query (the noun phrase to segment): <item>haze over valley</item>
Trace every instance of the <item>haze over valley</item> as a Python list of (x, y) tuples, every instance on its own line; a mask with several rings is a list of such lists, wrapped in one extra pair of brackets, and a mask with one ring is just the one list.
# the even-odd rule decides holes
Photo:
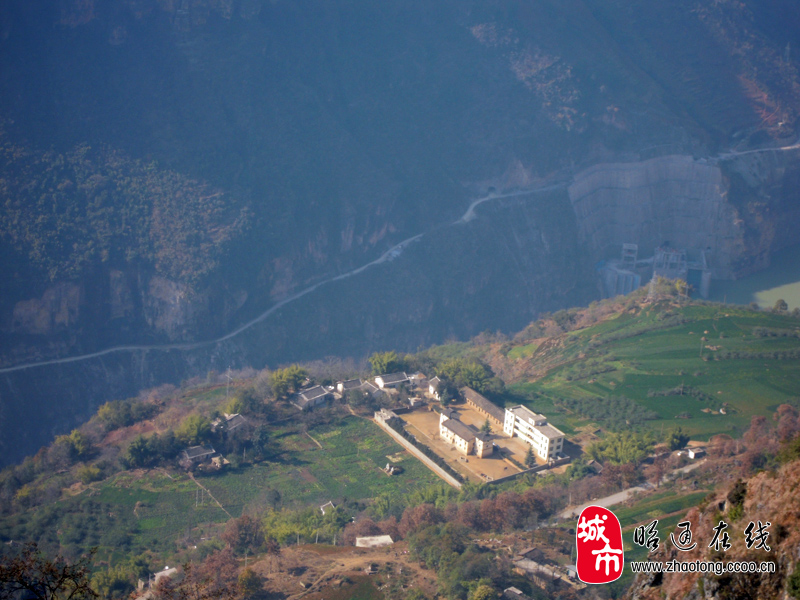
[[(2, 111), (4, 210), (2, 226), (2, 416), (6, 451), (31, 451), (51, 434), (75, 424), (105, 397), (230, 366), (260, 366), (337, 355), (361, 357), (383, 347), (408, 349), (491, 330), (513, 331), (540, 314), (601, 298), (596, 263), (617, 256), (622, 243), (640, 244), (642, 257), (664, 241), (676, 247), (708, 249), (714, 278), (732, 279), (765, 269), (773, 253), (793, 243), (798, 221), (796, 127), (798, 104), (795, 5), (779, 2), (762, 4), (702, 3), (693, 8), (605, 3), (423, 3), (358, 7), (200, 1), (183, 2), (12, 2), (2, 9)], [(65, 409), (22, 446), (8, 426), (54, 399)], [(118, 347), (139, 347), (66, 363), (51, 362), (96, 354)], [(275, 307), (270, 316), (231, 336)], [(37, 369), (8, 370), (41, 362)]]

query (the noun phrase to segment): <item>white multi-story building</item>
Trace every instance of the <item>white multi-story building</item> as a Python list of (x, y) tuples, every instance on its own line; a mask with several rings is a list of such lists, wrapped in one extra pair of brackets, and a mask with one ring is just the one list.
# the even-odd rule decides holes
[(504, 432), (511, 437), (517, 436), (524, 440), (531, 445), (535, 454), (544, 460), (554, 458), (563, 450), (564, 435), (561, 431), (549, 424), (543, 415), (535, 413), (526, 407), (520, 405), (505, 409)]

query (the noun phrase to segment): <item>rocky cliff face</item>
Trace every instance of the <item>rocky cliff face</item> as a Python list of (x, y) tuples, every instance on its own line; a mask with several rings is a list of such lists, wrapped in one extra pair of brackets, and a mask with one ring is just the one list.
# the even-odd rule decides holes
[(78, 321), (81, 302), (81, 288), (76, 283), (62, 282), (47, 288), (41, 297), (17, 302), (14, 306), (11, 330), (17, 333), (24, 333), (45, 336), (74, 327)]
[(579, 224), (580, 237), (598, 259), (618, 257), (622, 243), (638, 243), (640, 258), (652, 256), (654, 249), (661, 245), (705, 251), (715, 278), (726, 279), (737, 278), (768, 266), (770, 253), (797, 241), (792, 233), (799, 224), (800, 199), (791, 188), (797, 177), (799, 150), (788, 150), (731, 156), (722, 160), (695, 159), (689, 156), (667, 156), (636, 162), (598, 164), (577, 174), (569, 189), (569, 196)]
[[(734, 519), (730, 515), (730, 488), (718, 493), (701, 508), (690, 510), (686, 518), (692, 525), (693, 539), (699, 542), (693, 551), (681, 552), (674, 548), (660, 549), (651, 560), (684, 562), (697, 560), (770, 562), (775, 564), (775, 573), (727, 573), (720, 576), (688, 573), (638, 576), (626, 596), (629, 600), (672, 599), (713, 600), (747, 600), (753, 598), (787, 598), (788, 579), (795, 573), (800, 547), (800, 530), (797, 526), (797, 486), (800, 481), (800, 460), (784, 465), (777, 473), (761, 473), (744, 482), (744, 498), (741, 514)], [(766, 543), (770, 550), (752, 548), (748, 550), (745, 543), (744, 529), (751, 522), (769, 523)], [(707, 546), (714, 536), (713, 528), (721, 519), (728, 523), (731, 548), (725, 553), (712, 551)]]

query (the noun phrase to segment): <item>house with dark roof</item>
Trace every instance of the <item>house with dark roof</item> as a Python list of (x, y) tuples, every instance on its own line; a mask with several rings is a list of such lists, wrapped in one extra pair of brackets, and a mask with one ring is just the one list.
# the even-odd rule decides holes
[(386, 374), (375, 377), (375, 381), (380, 389), (389, 388), (395, 388), (401, 385), (410, 383), (410, 380), (408, 376), (405, 372), (397, 372), (399, 373)]
[(364, 392), (370, 394), (375, 400), (379, 400), (387, 394), (384, 391), (374, 384), (366, 380), (362, 385), (360, 389)]
[(504, 410), (476, 391), (469, 387), (465, 387), (460, 390), (468, 405), (472, 406), (480, 413), (488, 418), (493, 419), (499, 426), (503, 426), (505, 418), (505, 412)]
[(454, 445), (462, 454), (466, 455), (471, 454), (474, 448), (475, 440), (475, 435), (470, 428), (456, 419), (446, 417), (443, 413), (440, 417), (440, 430), (439, 434), (441, 438)]
[(440, 426), (439, 437), (452, 444), (465, 455), (474, 454), (481, 458), (491, 455), (494, 450), (494, 444), (491, 440), (491, 436), (477, 431), (461, 422), (456, 411), (450, 408), (444, 408), (440, 414)]
[(248, 422), (242, 415), (237, 413), (231, 414), (224, 413), (223, 416), (216, 419), (211, 423), (212, 431), (216, 431), (221, 428), (228, 432), (232, 432), (248, 424)]
[(303, 390), (302, 390), (295, 395), (291, 403), (301, 410), (307, 410), (333, 399), (332, 389), (331, 389), (319, 385)]
[(190, 466), (199, 464), (210, 460), (216, 452), (212, 446), (206, 444), (191, 447), (184, 450), (181, 454), (181, 458), (180, 463), (185, 466)]
[(516, 587), (510, 587), (505, 589), (502, 596), (503, 600), (531, 600), (531, 598)]
[(427, 383), (427, 378), (422, 372), (417, 372), (409, 375), (409, 379), (411, 387), (414, 388), (422, 387), (424, 388)]
[(225, 428), (227, 432), (232, 432), (248, 424), (248, 421), (239, 413), (235, 414), (225, 415)]
[(361, 388), (363, 384), (362, 380), (359, 378), (357, 379), (353, 379), (342, 382), (338, 382), (336, 387), (338, 392), (341, 394), (344, 394), (352, 390), (356, 390)]

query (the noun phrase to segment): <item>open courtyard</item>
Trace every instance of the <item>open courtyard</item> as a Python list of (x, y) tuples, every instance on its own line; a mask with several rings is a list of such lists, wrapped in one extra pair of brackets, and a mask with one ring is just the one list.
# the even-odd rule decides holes
[[(439, 413), (422, 409), (403, 414), (402, 418), (406, 423), (406, 429), (434, 451), (456, 470), (471, 481), (478, 482), (498, 479), (521, 472), (521, 469), (505, 457), (511, 457), (520, 464), (524, 464), (528, 446), (525, 442), (518, 438), (510, 438), (502, 432), (502, 427), (490, 419), (492, 430), (491, 438), (496, 447), (492, 455), (482, 459), (474, 455), (464, 455), (451, 444), (439, 437)], [(465, 403), (449, 406), (456, 410), (458, 419), (477, 433), (484, 424), (486, 417)], [(545, 464), (538, 457), (537, 464)]]

